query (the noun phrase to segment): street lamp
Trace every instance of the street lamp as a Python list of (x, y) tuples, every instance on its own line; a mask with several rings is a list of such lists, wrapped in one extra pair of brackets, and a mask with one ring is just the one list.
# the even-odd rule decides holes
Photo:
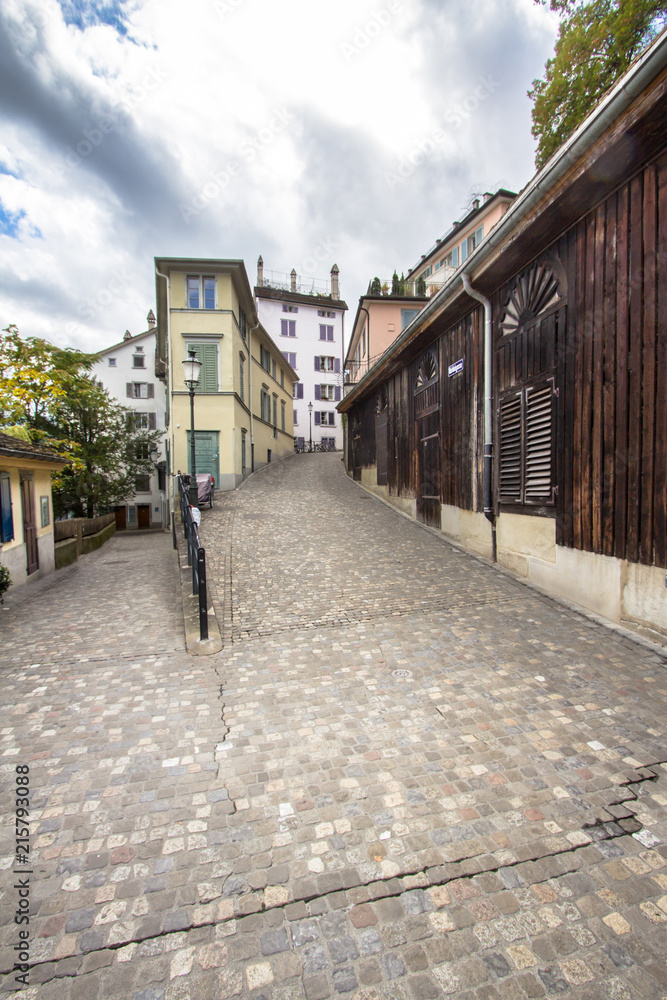
[(313, 404), (311, 400), (308, 405), (310, 424), (309, 452), (313, 453), (312, 452), (312, 422)]
[(199, 383), (200, 374), (202, 363), (196, 358), (194, 348), (189, 348), (189, 357), (182, 362), (184, 369), (184, 382), (189, 391), (190, 399), (191, 423), (191, 459), (190, 504), (198, 507), (198, 501), (196, 479), (196, 460), (194, 414), (194, 398), (195, 390)]

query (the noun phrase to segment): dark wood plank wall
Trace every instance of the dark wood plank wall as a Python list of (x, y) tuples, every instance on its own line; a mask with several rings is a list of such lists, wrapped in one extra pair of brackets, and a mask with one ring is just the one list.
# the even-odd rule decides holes
[[(500, 338), (499, 324), (511, 282), (499, 289), (492, 297), (495, 329), (494, 382), (496, 397), (525, 381), (555, 372), (559, 394), (556, 409), (557, 542), (562, 545), (663, 567), (667, 564), (667, 159), (666, 152), (588, 214), (547, 249), (561, 260), (568, 304), (539, 321), (530, 331)], [(483, 510), (483, 311), (477, 307), (430, 346), (440, 365), (441, 502), (469, 510)], [(388, 381), (388, 488), (392, 496), (417, 496), (417, 460), (413, 391), (419, 355)], [(375, 464), (375, 394), (352, 409), (361, 418), (361, 442), (354, 460), (366, 467)], [(464, 358), (464, 372), (449, 379), (447, 366)]]
[(559, 253), (568, 277), (567, 333), (558, 360), (559, 403), (557, 424), (558, 472), (557, 540), (559, 544), (642, 563), (666, 567), (667, 414), (667, 157), (665, 153), (573, 227), (560, 242)]

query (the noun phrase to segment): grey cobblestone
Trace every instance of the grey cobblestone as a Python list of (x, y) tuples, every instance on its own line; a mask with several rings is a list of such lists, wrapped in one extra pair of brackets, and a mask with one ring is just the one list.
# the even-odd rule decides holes
[[(375, 502), (344, 477), (337, 455), (300, 456), (264, 470), (204, 513), (202, 528), (225, 649), (209, 659), (185, 655), (169, 537), (118, 536), (55, 587), (0, 612), (3, 631), (3, 724), (0, 728), (0, 771), (11, 780), (16, 762), (31, 763), (33, 984), (40, 997), (183, 1000), (214, 996), (290, 1000), (352, 996), (357, 1000), (420, 1000), (451, 996), (475, 1000), (554, 996), (583, 1000), (664, 1000), (664, 940), (667, 923), (667, 768), (663, 766), (667, 679), (662, 659), (536, 595)], [(6, 779), (1, 787), (3, 890), (11, 900), (12, 808)], [(9, 914), (0, 924), (1, 970), (11, 970), (15, 928)]]

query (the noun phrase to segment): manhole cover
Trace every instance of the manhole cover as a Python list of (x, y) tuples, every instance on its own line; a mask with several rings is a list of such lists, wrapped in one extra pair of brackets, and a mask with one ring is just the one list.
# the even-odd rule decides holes
[(392, 676), (399, 679), (404, 679), (409, 678), (413, 676), (412, 671), (405, 669), (397, 669), (392, 672)]

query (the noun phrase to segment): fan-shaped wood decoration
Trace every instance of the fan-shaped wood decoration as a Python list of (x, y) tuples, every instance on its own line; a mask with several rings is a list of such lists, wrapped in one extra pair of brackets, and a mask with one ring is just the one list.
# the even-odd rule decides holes
[(380, 413), (388, 408), (388, 393), (387, 386), (383, 386), (380, 390), (377, 397), (376, 402), (376, 412)]
[(438, 369), (436, 361), (433, 355), (429, 352), (424, 356), (420, 362), (415, 383), (415, 392), (424, 385), (437, 377)]
[(552, 269), (547, 264), (542, 263), (533, 266), (517, 279), (510, 293), (500, 326), (502, 335), (513, 333), (529, 323), (533, 322), (543, 313), (558, 303), (561, 297), (559, 283)]

